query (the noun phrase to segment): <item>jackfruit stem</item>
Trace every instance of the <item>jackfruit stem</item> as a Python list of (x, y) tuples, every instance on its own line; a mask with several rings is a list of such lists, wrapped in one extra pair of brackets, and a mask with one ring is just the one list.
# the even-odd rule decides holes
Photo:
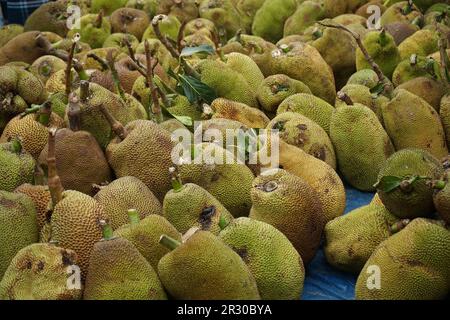
[(39, 186), (47, 185), (47, 183), (45, 179), (45, 175), (43, 170), (40, 165), (36, 164), (33, 177), (34, 185), (41, 185)]
[(220, 230), (224, 230), (229, 224), (229, 220), (228, 222), (225, 217), (222, 215), (221, 214), (219, 221), (219, 226)]
[(88, 58), (92, 58), (94, 60), (99, 63), (102, 69), (102, 71), (109, 70), (109, 67), (107, 61), (103, 59), (94, 53), (88, 53), (87, 56)]
[(57, 173), (56, 162), (56, 136), (57, 128), (51, 128), (47, 131), (49, 131), (48, 148), (47, 162), (48, 170), (48, 185), (51, 196), (52, 202), (52, 207), (53, 209), (62, 198), (62, 194), (64, 191), (60, 178)]
[(187, 21), (183, 21), (180, 27), (177, 37), (177, 46), (178, 52), (181, 52), (183, 48), (183, 44), (184, 34), (185, 28), (187, 24)]
[(69, 95), (68, 113), (67, 111), (68, 116), (70, 129), (75, 132), (80, 130), (81, 124), (80, 113), (81, 115), (81, 110), (78, 96), (74, 93), (73, 93)]
[(413, 5), (414, 5), (412, 0), (408, 0), (408, 3), (402, 8), (401, 12), (403, 15), (407, 15), (410, 14), (413, 10)]
[(345, 93), (341, 91), (340, 90), (337, 94), (338, 99), (339, 99), (344, 102), (348, 105), (350, 106), (354, 105), (354, 104), (351, 98)]
[(107, 108), (106, 108), (103, 104), (99, 106), (100, 111), (101, 111), (106, 119), (109, 123), (113, 132), (122, 140), (123, 140), (127, 137), (128, 133), (126, 129), (120, 122), (116, 120)]
[(172, 251), (173, 250), (174, 250), (182, 244), (178, 241), (166, 235), (162, 235), (160, 238), (159, 243), (167, 248)]
[(330, 24), (318, 21), (318, 24), (327, 27), (343, 30), (351, 34), (357, 43), (359, 48), (362, 52), (366, 60), (371, 66), (373, 70), (377, 75), (379, 79), (380, 83), (382, 83), (384, 87), (384, 92), (388, 98), (392, 98), (394, 89), (392, 84), (384, 74), (382, 70), (369, 53), (362, 42), (361, 37), (359, 34), (353, 31), (341, 24)]
[(128, 214), (130, 222), (131, 225), (135, 225), (139, 224), (140, 220), (140, 217), (138, 211), (135, 209), (129, 209), (128, 212)]
[(169, 170), (169, 172), (171, 180), (172, 187), (175, 192), (178, 192), (182, 190), (184, 186), (183, 185), (182, 181), (176, 167), (170, 167)]
[(71, 47), (69, 52), (68, 59), (65, 71), (65, 92), (67, 97), (69, 96), (72, 89), (72, 68), (75, 50), (77, 44), (78, 43), (74, 41)]
[(435, 21), (435, 26), (438, 33), (439, 39), (438, 44), (440, 55), (440, 68), (441, 78), (444, 86), (448, 94), (450, 91), (450, 73), (449, 71), (450, 61), (449, 57), (447, 53), (447, 38), (445, 34), (442, 30), (437, 21)]
[(115, 67), (115, 60), (113, 56), (113, 52), (111, 49), (107, 54), (107, 60), (108, 66), (111, 72), (113, 80), (116, 90), (120, 96), (123, 101), (125, 101), (126, 100), (125, 93), (121, 84), (119, 76), (116, 68)]
[(104, 14), (104, 10), (102, 9), (101, 9), (94, 23), (94, 27), (98, 29), (100, 29), (102, 25), (103, 21)]
[(80, 101), (83, 103), (87, 102), (89, 95), (89, 89), (90, 85), (89, 81), (83, 80), (81, 81), (80, 82)]
[(11, 147), (11, 151), (14, 153), (19, 154), (22, 152), (22, 145), (21, 141), (19, 137), (14, 137), (10, 142)]
[(114, 237), (113, 234), (113, 230), (111, 226), (108, 222), (104, 220), (100, 220), (100, 222), (99, 223), (102, 228), (103, 240), (110, 240)]
[(135, 53), (128, 38), (126, 38), (125, 37), (124, 42), (128, 50), (129, 56), (131, 58), (131, 62), (135, 68), (141, 75), (145, 77), (146, 75), (145, 67), (142, 65), (140, 61), (136, 58)]
[(383, 47), (387, 45), (388, 43), (388, 37), (387, 37), (385, 29), (382, 29), (380, 32), (379, 38), (380, 40), (380, 45)]
[(144, 44), (146, 60), (147, 67), (146, 78), (147, 85), (150, 90), (152, 102), (152, 109), (151, 111), (153, 116), (157, 123), (161, 123), (163, 120), (161, 109), (159, 102), (158, 93), (154, 81), (154, 77), (152, 59), (152, 54), (150, 51), (149, 41), (145, 40)]
[(27, 115), (31, 114), (35, 114), (41, 109), (42, 105), (33, 105), (29, 108), (28, 108), (20, 114), (20, 118), (22, 118), (26, 116)]
[(405, 228), (410, 222), (410, 220), (408, 219), (404, 219), (400, 221), (399, 221), (394, 224), (390, 226), (389, 230), (391, 234), (394, 234), (399, 232)]
[(239, 29), (236, 33), (234, 37), (234, 40), (239, 43), (242, 43), (242, 36), (241, 38), (243, 30), (241, 29)]

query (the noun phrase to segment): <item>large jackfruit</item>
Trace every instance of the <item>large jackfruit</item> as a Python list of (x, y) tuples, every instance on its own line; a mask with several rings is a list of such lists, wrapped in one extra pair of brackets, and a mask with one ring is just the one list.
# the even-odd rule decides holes
[(163, 257), (158, 264), (158, 271), (161, 281), (172, 298), (186, 300), (258, 300), (260, 297), (255, 279), (247, 266), (237, 253), (215, 236), (207, 231), (198, 231), (182, 244), (163, 236), (162, 241), (173, 250)]
[(322, 233), (325, 223), (325, 217), (321, 201), (316, 191), (302, 179), (281, 169), (269, 170), (255, 179), (251, 193), (253, 205), (251, 211), (250, 218), (268, 223), (272, 225), (282, 232), (290, 240), (301, 256), (305, 264), (308, 264), (314, 256), (319, 246)]
[(325, 18), (325, 13), (323, 7), (316, 1), (302, 1), (297, 7), (295, 11), (289, 18), (285, 20), (283, 34), (285, 37), (291, 35), (300, 34), (304, 31), (310, 26), (314, 25), (318, 21)]
[(256, 280), (262, 300), (294, 300), (299, 299), (302, 293), (305, 272), (302, 259), (296, 250), (285, 235), (269, 224), (247, 218), (239, 218), (230, 223), (220, 234), (219, 238), (232, 248), (236, 253), (240, 255), (249, 268)]
[(131, 242), (123, 238), (115, 238), (112, 234), (112, 229), (108, 226), (104, 227), (109, 230), (104, 231), (103, 239), (95, 244), (90, 257), (83, 298), (86, 300), (163, 300), (168, 299), (166, 295), (157, 274), (153, 268), (134, 246)]
[(394, 231), (391, 227), (396, 223), (400, 221), (386, 209), (382, 206), (372, 204), (354, 210), (346, 215), (335, 219), (328, 223), (325, 227), (325, 232), (326, 244), (324, 248), (324, 252), (328, 263), (339, 269), (354, 273), (359, 273), (378, 245), (392, 235)]
[(49, 209), (48, 211), (51, 198), (50, 192), (48, 186), (40, 185), (32, 185), (27, 183), (21, 185), (13, 191), (16, 193), (24, 194), (31, 198), (34, 204), (35, 208), (37, 212), (37, 221), (39, 230), (41, 230), (48, 221), (50, 217), (48, 215)]
[(219, 36), (225, 40), (230, 38), (234, 36), (239, 29), (241, 29), (242, 24), (239, 15), (237, 11), (233, 5), (231, 0), (201, 0), (198, 7), (200, 17), (213, 21), (217, 28), (219, 32)]
[(420, 148), (429, 152), (437, 158), (442, 158), (448, 155), (445, 135), (442, 123), (435, 109), (424, 100), (410, 92), (400, 88), (393, 99), (388, 103), (383, 106), (382, 111), (385, 127), (396, 149), (399, 150), (406, 148)]
[(143, 218), (149, 215), (162, 215), (162, 208), (161, 204), (148, 187), (143, 182), (136, 178), (131, 176), (126, 176), (117, 179), (105, 186), (99, 186), (100, 189), (94, 197), (103, 207), (109, 218), (109, 223), (114, 230), (128, 223), (129, 219), (127, 213), (128, 209), (136, 209), (142, 219)]
[(12, 261), (0, 283), (0, 300), (77, 300), (81, 298), (82, 294), (82, 287), (68, 288), (69, 269), (75, 267), (77, 262), (76, 252), (58, 247), (52, 244), (32, 244), (19, 251)]
[(8, 143), (4, 143), (0, 144), (0, 190), (11, 192), (23, 183), (32, 183), (35, 169), (35, 161), (31, 155), (23, 150), (19, 140), (14, 140)]
[(128, 211), (130, 219), (129, 225), (128, 223), (115, 230), (114, 234), (115, 236), (125, 238), (133, 244), (152, 266), (156, 270), (159, 260), (170, 251), (169, 249), (159, 243), (160, 237), (164, 234), (178, 241), (182, 241), (181, 235), (173, 225), (163, 217), (155, 214), (149, 215), (140, 220), (138, 211), (134, 209)]
[(355, 188), (365, 191), (373, 191), (375, 182), (377, 182), (378, 174), (384, 163), (395, 151), (390, 139), (374, 112), (367, 107), (361, 104), (355, 104), (338, 108), (333, 115), (330, 126), (330, 136), (336, 151), (339, 169), (347, 181)]
[(412, 35), (403, 41), (398, 47), (399, 52), (401, 60), (409, 59), (413, 54), (423, 56), (427, 56), (439, 50), (438, 43), (439, 37), (435, 31), (423, 29), (416, 32)]
[(11, 62), (19, 61), (30, 64), (34, 62), (38, 58), (46, 54), (46, 51), (41, 47), (36, 39), (41, 32), (35, 31), (28, 31), (30, 32), (25, 32), (18, 35), (9, 41), (2, 47), (0, 49), (0, 66), (4, 65)]
[[(424, 219), (414, 219), (405, 229), (389, 238), (380, 244), (367, 262), (358, 278), (356, 286), (356, 299), (363, 300), (367, 299), (374, 300), (430, 300), (443, 299), (447, 296), (450, 289), (450, 231), (438, 222)], [(374, 273), (374, 266), (378, 266), (378, 272)], [(380, 276), (379, 283), (373, 278)]]
[(245, 125), (249, 128), (265, 128), (270, 121), (268, 117), (261, 111), (259, 109), (253, 108), (244, 104), (237, 102), (221, 98), (219, 98), (212, 101), (211, 108), (213, 112), (212, 119), (218, 119), (222, 118), (237, 121)]
[(36, 210), (32, 201), (29, 197), (23, 194), (10, 193), (5, 191), (0, 191), (0, 243), (2, 244), (0, 248), (0, 279), (8, 267), (11, 261), (18, 252), (23, 248), (31, 244), (38, 242), (39, 237), (38, 230)]
[(8, 42), (16, 36), (24, 32), (24, 28), (22, 25), (16, 24), (7, 24), (9, 25), (5, 25), (0, 28), (0, 48), (2, 47)]

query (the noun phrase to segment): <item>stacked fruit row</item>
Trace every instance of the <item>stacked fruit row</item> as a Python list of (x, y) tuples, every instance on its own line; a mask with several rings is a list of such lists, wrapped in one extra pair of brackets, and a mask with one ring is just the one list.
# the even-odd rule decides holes
[[(44, 4), (30, 16), (24, 26), (10, 25), (0, 28), (0, 299), (298, 299), (302, 294), (305, 271), (322, 243), (328, 263), (336, 268), (359, 275), (355, 291), (357, 299), (443, 299), (450, 291), (450, 198), (448, 145), (450, 141), (450, 5), (431, 0), (404, 1), (326, 0), (71, 0), (60, 0)], [(372, 203), (343, 216), (347, 199), (343, 181), (361, 191), (378, 192)], [(179, 150), (181, 135), (193, 142)], [(242, 161), (227, 162), (240, 155)]]

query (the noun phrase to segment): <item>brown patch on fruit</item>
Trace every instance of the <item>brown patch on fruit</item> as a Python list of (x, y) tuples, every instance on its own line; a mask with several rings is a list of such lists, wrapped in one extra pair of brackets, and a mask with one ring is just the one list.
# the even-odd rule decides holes
[(198, 222), (199, 222), (202, 228), (202, 230), (209, 230), (209, 227), (210, 229), (212, 223), (212, 219), (216, 214), (217, 211), (215, 206), (208, 206), (210, 207), (205, 207), (200, 214)]

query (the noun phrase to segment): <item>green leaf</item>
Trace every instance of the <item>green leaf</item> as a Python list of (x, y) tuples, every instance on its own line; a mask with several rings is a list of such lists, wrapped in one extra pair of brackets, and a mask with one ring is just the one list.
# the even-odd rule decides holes
[(161, 105), (162, 110), (163, 114), (167, 117), (176, 119), (186, 126), (192, 126), (193, 124), (193, 119), (187, 116), (182, 116), (176, 115), (170, 112), (165, 106)]
[(211, 55), (215, 53), (215, 51), (213, 47), (209, 45), (199, 45), (201, 46), (191, 47), (187, 47), (183, 48), (182, 53), (181, 51), (180, 57), (188, 57), (198, 53), (204, 53), (209, 54)]
[(370, 92), (374, 95), (378, 96), (379, 95), (383, 92), (385, 88), (383, 83), (381, 82), (380, 82), (372, 88), (371, 87)]
[(404, 179), (399, 177), (391, 176), (384, 176), (373, 186), (376, 188), (386, 193), (392, 192), (394, 190), (398, 188)]
[(204, 83), (197, 79), (191, 76), (179, 74), (179, 78), (181, 87), (183, 88), (184, 94), (188, 99), (190, 103), (195, 103), (201, 101), (211, 104), (217, 97), (215, 91), (210, 87)]

